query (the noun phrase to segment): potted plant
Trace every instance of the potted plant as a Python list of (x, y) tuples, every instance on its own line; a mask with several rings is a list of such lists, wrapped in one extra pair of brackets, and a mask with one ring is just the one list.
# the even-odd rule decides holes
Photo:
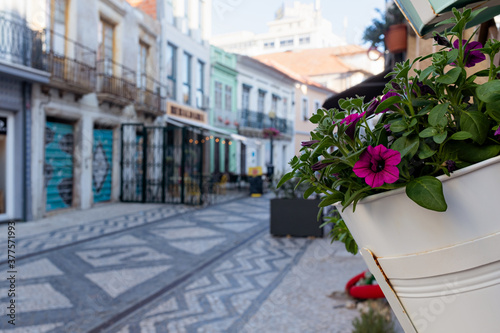
[[(382, 96), (369, 101), (358, 98), (339, 101), (340, 109), (319, 110), (309, 120), (318, 126), (311, 134), (311, 141), (303, 142), (302, 155), (291, 160), (292, 171), (283, 176), (278, 186), (295, 177), (309, 185), (304, 196), (320, 193), (324, 196), (319, 206), (324, 207), (334, 204), (340, 211), (342, 218), (336, 225), (348, 249), (355, 250), (353, 236), (370, 270), (376, 278), (391, 306), (406, 332), (495, 332), (500, 325), (500, 317), (492, 315), (489, 309), (498, 307), (500, 290), (500, 226), (497, 207), (500, 184), (500, 91), (499, 68), (493, 60), (500, 50), (500, 41), (490, 40), (484, 45), (464, 37), (464, 27), (479, 14), (465, 9), (462, 13), (454, 9), (452, 18), (441, 23), (454, 25), (434, 37), (439, 47), (438, 52), (396, 65)], [(432, 60), (431, 65), (423, 70), (413, 69), (416, 62), (428, 58)], [(474, 65), (485, 62), (490, 64), (487, 69), (476, 71)]]
[(319, 197), (312, 200), (303, 198), (304, 191), (308, 186), (305, 184), (297, 185), (300, 179), (296, 178), (277, 188), (275, 183), (271, 185), (275, 194), (275, 198), (271, 199), (270, 230), (271, 235), (276, 236), (287, 236), (306, 237), (310, 236), (319, 237), (323, 237), (323, 230), (316, 217), (318, 212)]
[(373, 19), (372, 24), (365, 29), (363, 36), (363, 41), (370, 43), (372, 47), (376, 48), (384, 46), (384, 49), (392, 53), (399, 53), (406, 50), (407, 36), (407, 27), (405, 23), (405, 18), (399, 9), (393, 4), (389, 6), (384, 14), (378, 8), (377, 11), (381, 17)]

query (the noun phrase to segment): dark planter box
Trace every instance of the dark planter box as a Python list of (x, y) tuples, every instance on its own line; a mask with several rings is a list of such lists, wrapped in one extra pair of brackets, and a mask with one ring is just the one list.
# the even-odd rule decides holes
[(271, 235), (276, 236), (285, 236), (306, 237), (310, 236), (319, 237), (323, 237), (323, 228), (319, 228), (322, 222), (317, 220), (318, 206), (321, 200), (291, 199), (277, 199), (271, 199), (270, 230)]

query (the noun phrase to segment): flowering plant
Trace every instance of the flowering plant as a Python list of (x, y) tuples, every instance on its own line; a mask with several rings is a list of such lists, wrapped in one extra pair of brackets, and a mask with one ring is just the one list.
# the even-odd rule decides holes
[(262, 130), (263, 136), (264, 138), (273, 137), (273, 138), (277, 137), (280, 133), (280, 132), (278, 129), (271, 127), (267, 128), (265, 128)]
[[(437, 211), (446, 211), (447, 207), (440, 180), (436, 177), (498, 155), (500, 151), (500, 79), (500, 67), (494, 66), (493, 59), (500, 49), (500, 42), (490, 39), (483, 47), (480, 43), (464, 38), (465, 25), (480, 12), (468, 10), (461, 12), (453, 8), (454, 16), (440, 24), (453, 24), (453, 27), (435, 35), (434, 39), (441, 48), (437, 52), (402, 63), (398, 63), (390, 74), (392, 78), (383, 91), (384, 95), (366, 102), (362, 97), (339, 101), (340, 109), (318, 110), (309, 120), (318, 126), (311, 133), (311, 141), (302, 142), (301, 156), (293, 158), (290, 163), (293, 170), (283, 176), (278, 186), (290, 179), (296, 177), (310, 185), (304, 196), (322, 192), (323, 196), (320, 208), (340, 201), (344, 209), (351, 205), (353, 210), (360, 199), (379, 192), (405, 187), (407, 196), (420, 206)], [(489, 60), (489, 68), (468, 75), (466, 69)], [(422, 70), (412, 68), (418, 61), (431, 58), (431, 65)]]

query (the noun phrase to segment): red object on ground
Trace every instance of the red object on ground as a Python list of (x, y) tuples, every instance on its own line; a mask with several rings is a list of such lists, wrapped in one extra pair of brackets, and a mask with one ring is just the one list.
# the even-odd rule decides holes
[(346, 285), (346, 292), (353, 297), (359, 299), (368, 299), (383, 298), (385, 297), (379, 285), (355, 285), (359, 280), (365, 277), (365, 272), (362, 272), (349, 280)]

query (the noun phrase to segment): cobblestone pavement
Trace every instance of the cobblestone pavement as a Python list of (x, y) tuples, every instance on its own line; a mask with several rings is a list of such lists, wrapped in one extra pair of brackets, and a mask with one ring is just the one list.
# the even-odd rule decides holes
[[(351, 322), (358, 312), (344, 308), (345, 301), (327, 297), (333, 292), (341, 292), (347, 279), (367, 268), (360, 257), (347, 254), (340, 245), (330, 245), (328, 239), (274, 238), (269, 235), (269, 196), (258, 198), (244, 198), (200, 209), (164, 205), (150, 209), (68, 226), (55, 227), (45, 232), (26, 232), (26, 237), (22, 236), (22, 227), (16, 234), (20, 253), (16, 261), (16, 327), (8, 324), (9, 280), (0, 279), (0, 332), (11, 332), (213, 332), (350, 332)], [(6, 277), (9, 269), (4, 255), (0, 270)], [(3, 225), (0, 232), (7, 233)]]

